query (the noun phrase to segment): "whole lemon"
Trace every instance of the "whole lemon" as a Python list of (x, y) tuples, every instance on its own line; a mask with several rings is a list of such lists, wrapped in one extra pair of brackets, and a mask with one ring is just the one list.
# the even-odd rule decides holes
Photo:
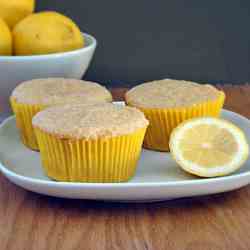
[(4, 19), (11, 29), (21, 20), (32, 13), (34, 11), (35, 5), (35, 0), (0, 0), (0, 16), (3, 20)]
[(77, 25), (69, 18), (61, 14), (54, 12), (47, 11), (30, 15), (18, 23), (13, 30), (14, 48), (14, 53), (17, 55), (35, 55), (46, 54), (69, 51), (81, 48), (84, 46), (84, 39), (82, 34)]
[(11, 32), (7, 24), (0, 18), (0, 55), (11, 55), (12, 53), (12, 37)]

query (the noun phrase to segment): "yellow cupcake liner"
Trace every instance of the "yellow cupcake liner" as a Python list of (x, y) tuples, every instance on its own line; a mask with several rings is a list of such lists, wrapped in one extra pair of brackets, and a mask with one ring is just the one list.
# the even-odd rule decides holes
[(102, 183), (109, 182), (124, 182), (129, 180), (134, 175), (138, 159), (139, 159), (146, 128), (140, 129), (132, 134), (107, 138), (93, 139), (89, 140), (83, 139), (66, 139), (47, 133), (36, 127), (34, 127), (41, 154), (42, 164), (47, 176), (55, 180), (61, 181), (80, 182), (98, 182)]
[(169, 151), (169, 141), (170, 135), (173, 129), (177, 127), (179, 124), (188, 119), (205, 116), (218, 117), (223, 106), (225, 99), (225, 95), (222, 91), (217, 99), (213, 101), (209, 101), (189, 107), (173, 108), (164, 109), (158, 108), (143, 108), (127, 103), (129, 106), (133, 106), (137, 108), (142, 111), (150, 123), (145, 136), (143, 146), (149, 149), (161, 151)]
[(44, 108), (42, 105), (35, 105), (18, 103), (14, 98), (10, 98), (10, 102), (12, 107), (12, 109), (16, 117), (16, 125), (20, 132), (20, 136), (22, 141), (24, 145), (33, 150), (39, 150), (37, 142), (32, 124), (32, 120), (33, 116)]

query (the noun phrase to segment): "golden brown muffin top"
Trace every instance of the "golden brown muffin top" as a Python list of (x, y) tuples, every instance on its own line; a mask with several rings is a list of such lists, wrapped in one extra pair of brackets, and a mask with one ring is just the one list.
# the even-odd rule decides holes
[(134, 132), (140, 128), (144, 128), (148, 126), (148, 122), (144, 116), (144, 114), (135, 108), (125, 106), (121, 106), (109, 103), (104, 104), (88, 105), (64, 105), (51, 107), (40, 112), (34, 116), (32, 122), (33, 126), (38, 128), (43, 131), (54, 135), (61, 138), (75, 138), (96, 139), (102, 137), (110, 137), (129, 134)]
[(218, 90), (214, 87), (208, 84), (204, 85), (189, 81), (166, 79), (154, 81), (142, 84), (135, 87), (130, 90), (126, 94), (125, 99), (128, 104), (143, 108), (175, 108), (184, 107), (197, 104), (203, 103), (203, 102), (216, 100), (223, 92)]
[(76, 103), (74, 104), (93, 104), (103, 102), (112, 102), (112, 97), (110, 93), (107, 89), (96, 83), (74, 79), (58, 78), (48, 78), (46, 79), (36, 79), (29, 81), (24, 82), (17, 86), (13, 91), (11, 97), (15, 99), (17, 103), (32, 104), (37, 104), (49, 106), (55, 105)]

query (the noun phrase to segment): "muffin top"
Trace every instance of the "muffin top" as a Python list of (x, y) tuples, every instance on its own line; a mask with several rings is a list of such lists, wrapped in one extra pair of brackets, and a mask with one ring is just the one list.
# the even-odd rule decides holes
[(53, 105), (68, 104), (72, 103), (79, 104), (93, 104), (103, 102), (112, 102), (112, 97), (110, 93), (107, 89), (96, 83), (74, 79), (56, 78), (49, 78), (47, 79), (37, 79), (29, 81), (24, 82), (17, 86), (13, 91), (11, 97), (15, 99), (18, 103), (33, 104), (37, 104), (49, 106)]
[(133, 88), (127, 92), (125, 98), (127, 103), (143, 108), (179, 108), (193, 105), (201, 103), (208, 101), (212, 101), (217, 99), (223, 92), (218, 90), (214, 87), (208, 84), (204, 85), (196, 83), (189, 81), (166, 79), (163, 80), (155, 81), (142, 84)]
[(109, 103), (104, 104), (88, 105), (66, 105), (50, 107), (36, 114), (33, 118), (32, 122), (33, 126), (37, 127), (41, 130), (48, 133), (53, 134), (61, 138), (74, 138), (78, 139), (82, 138), (89, 139), (95, 139), (99, 137), (110, 137), (129, 134), (132, 133), (141, 128), (145, 128), (148, 124), (148, 122), (144, 116), (144, 114), (135, 108), (124, 106), (120, 106)]

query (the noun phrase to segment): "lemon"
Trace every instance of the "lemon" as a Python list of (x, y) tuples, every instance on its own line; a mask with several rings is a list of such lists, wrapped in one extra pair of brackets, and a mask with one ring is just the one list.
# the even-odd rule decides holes
[(18, 23), (13, 30), (14, 48), (14, 53), (17, 55), (35, 55), (46, 54), (69, 51), (81, 48), (84, 46), (84, 40), (82, 35), (77, 25), (69, 18), (56, 12), (46, 11), (30, 15)]
[(34, 11), (35, 5), (35, 0), (0, 0), (0, 16), (3, 20), (4, 19), (11, 29), (21, 20), (32, 13)]
[(12, 37), (11, 32), (7, 24), (0, 18), (0, 55), (11, 55), (12, 53)]
[(244, 134), (242, 130), (230, 122), (217, 118), (203, 117), (205, 118), (197, 118), (186, 121), (178, 126), (173, 132), (170, 137), (170, 151), (173, 157), (183, 170), (198, 176), (205, 177), (223, 176), (231, 173), (239, 169), (248, 158), (249, 148)]

